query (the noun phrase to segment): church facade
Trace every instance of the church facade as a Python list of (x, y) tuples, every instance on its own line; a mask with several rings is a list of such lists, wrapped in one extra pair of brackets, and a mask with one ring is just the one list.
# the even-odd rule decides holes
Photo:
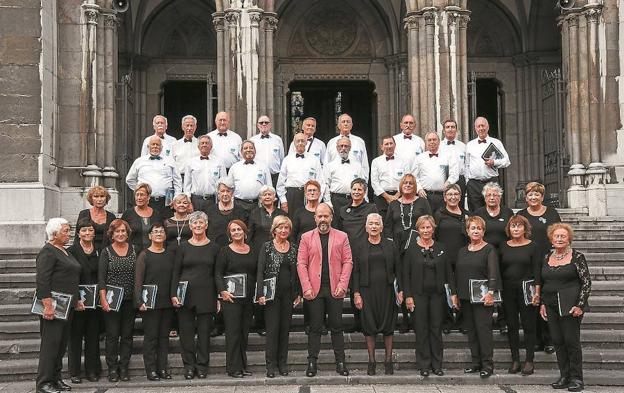
[(624, 0), (579, 0), (566, 2), (564, 10), (553, 0), (0, 0), (0, 158), (5, 166), (0, 176), (0, 247), (38, 247), (44, 239), (43, 225), (49, 217), (62, 216), (72, 221), (87, 204), (85, 191), (94, 184), (105, 185), (111, 192), (110, 211), (123, 211), (133, 200), (123, 180), (133, 160), (138, 156), (142, 139), (152, 133), (151, 117), (161, 113), (168, 117), (169, 134), (181, 137), (180, 120), (187, 113), (198, 117), (198, 135), (214, 129), (214, 114), (223, 110), (231, 113), (231, 128), (244, 138), (254, 134), (256, 117), (267, 114), (273, 121), (273, 129), (289, 143), (304, 117), (313, 116), (318, 119), (318, 136), (326, 141), (335, 135), (337, 115), (348, 112), (354, 119), (354, 132), (365, 140), (371, 157), (378, 155), (381, 136), (398, 132), (402, 114), (414, 114), (419, 132), (441, 131), (444, 119), (456, 119), (463, 141), (474, 137), (472, 124), (477, 115), (488, 118), (491, 135), (503, 140), (513, 164), (503, 172), (506, 204), (514, 208), (523, 206), (523, 185), (535, 179), (546, 184), (549, 203), (589, 212), (593, 216), (624, 216), (623, 187), (624, 173), (624, 80), (621, 75), (624, 56)]

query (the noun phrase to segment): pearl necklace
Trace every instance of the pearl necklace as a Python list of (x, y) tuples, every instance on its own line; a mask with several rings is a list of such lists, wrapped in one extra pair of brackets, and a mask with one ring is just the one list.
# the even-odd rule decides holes
[(568, 246), (563, 254), (558, 254), (556, 251), (553, 255), (554, 258), (559, 261), (564, 259), (568, 254), (571, 250), (571, 247)]

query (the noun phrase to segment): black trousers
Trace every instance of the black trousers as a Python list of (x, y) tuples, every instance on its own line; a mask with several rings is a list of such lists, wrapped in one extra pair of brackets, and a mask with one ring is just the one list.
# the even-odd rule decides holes
[(331, 340), (336, 362), (345, 362), (344, 341), (342, 322), (343, 299), (336, 299), (331, 296), (329, 287), (321, 287), (319, 294), (314, 299), (309, 302), (310, 332), (308, 338), (308, 360), (316, 362), (320, 349), (320, 339), (324, 320), (326, 313), (331, 335)]
[(279, 176), (279, 172), (276, 173), (272, 174), (271, 173), (272, 185), (276, 189)]
[(258, 201), (257, 199), (251, 200), (236, 198), (235, 199), (235, 200), (238, 206), (239, 206), (248, 213), (249, 213), (255, 208), (258, 206)]
[(163, 197), (151, 197), (148, 204), (158, 215), (158, 217), (165, 218), (171, 217), (173, 215), (173, 211), (170, 206), (165, 206), (165, 199), (164, 195)]
[(173, 312), (173, 308), (158, 309), (148, 310), (141, 313), (142, 317), (144, 334), (143, 351), (143, 356), (145, 371), (148, 373), (159, 370), (168, 370), (169, 336), (170, 328)]
[[(374, 203), (375, 203), (378, 210), (378, 213), (384, 218), (385, 218), (388, 210), (389, 205), (386, 201), (382, 196), (377, 196), (377, 194), (374, 198)], [(394, 195), (398, 192), (396, 191), (386, 191), (387, 194)]]
[(499, 177), (494, 177), (486, 180), (468, 179), (466, 186), (467, 193), (468, 207), (469, 211), (474, 213), (477, 209), (485, 205), (485, 201), (482, 192), (485, 185), (490, 182), (497, 182)]
[(304, 192), (303, 187), (286, 187), (286, 197), (288, 205), (288, 214), (291, 219), (299, 208), (303, 207), (305, 203), (304, 200)]
[(439, 307), (443, 296), (440, 294), (424, 294), (420, 295), (414, 294), (414, 301), (415, 306), (412, 318), (413, 325), (416, 341), (416, 359), (417, 367), (422, 370), (428, 370), (433, 369), (437, 370), (442, 368), (443, 349), (442, 330), (443, 310)]
[(467, 332), (471, 356), (472, 366), (480, 369), (493, 371), (493, 341), (492, 322), (493, 306), (487, 307), (481, 304), (471, 304), (469, 300), (461, 300), (461, 307), (464, 313), (464, 319)]
[[(56, 319), (50, 320), (46, 320), (40, 317), (40, 330), (41, 340), (36, 385), (38, 388), (47, 383), (54, 383), (61, 379), (62, 363), (62, 359), (67, 348), (71, 321)], [(71, 318), (71, 312), (69, 318)]]
[(85, 309), (87, 310), (75, 312), (70, 325), (70, 333), (68, 357), (68, 367), (71, 376), (81, 376), (81, 357), (83, 353), (83, 341), (84, 343), (84, 363), (85, 375), (90, 376), (99, 376), (101, 372), (101, 366), (99, 342), (99, 334), (101, 314), (101, 309)]
[(109, 312), (104, 312), (104, 317), (106, 333), (106, 339), (105, 343), (106, 353), (106, 361), (109, 371), (128, 368), (132, 350), (134, 324), (135, 318), (135, 309), (132, 300), (123, 300), (118, 312), (111, 311)]
[(465, 208), (466, 187), (466, 180), (464, 176), (460, 175), (458, 180), (456, 183), (460, 188), (461, 192), (460, 201), (460, 207)]
[(502, 298), (505, 311), (508, 330), (508, 339), (513, 361), (519, 361), (519, 349), (520, 345), (519, 332), (520, 323), (521, 321), (524, 337), (526, 355), (525, 360), (532, 362), (534, 359), (534, 350), (536, 339), (536, 329), (537, 307), (531, 305), (525, 306), (523, 291), (521, 287), (505, 282), (503, 285)]
[(214, 195), (210, 196), (191, 195), (191, 202), (193, 206), (194, 211), (202, 211), (208, 214), (208, 210), (214, 207), (216, 204)]
[(561, 377), (565, 377), (573, 379), (583, 380), (582, 359), (582, 351), (580, 339), (580, 330), (582, 317), (565, 316), (563, 317), (559, 316), (558, 310), (556, 306), (547, 305), (548, 324), (552, 340), (556, 351), (557, 359)]
[(335, 193), (331, 193), (330, 196), (331, 202), (333, 206), (334, 214), (335, 215), (337, 215), (340, 210), (343, 206), (350, 206), (352, 202), (350, 195)]
[[(181, 355), (185, 370), (193, 370), (199, 373), (207, 373), (210, 359), (210, 335), (213, 323), (211, 313), (198, 313), (196, 307), (188, 308), (183, 305), (178, 311), (180, 345), (182, 350)], [(194, 339), (197, 334), (197, 340)]]
[(442, 191), (427, 191), (427, 199), (431, 208), (431, 212), (435, 212), (440, 208), (445, 206), (445, 204)]
[(289, 292), (282, 291), (277, 293), (274, 300), (268, 302), (265, 307), (266, 335), (266, 341), (265, 354), (267, 370), (275, 371), (277, 366), (281, 370), (287, 370), (288, 358), (288, 354), (289, 334), (293, 311), (293, 299)]
[(225, 326), (226, 352), (226, 370), (228, 373), (242, 371), (247, 369), (247, 357), (246, 353), (249, 333), (253, 314), (253, 302), (249, 299), (236, 299), (234, 303), (226, 302), (222, 302), (222, 309)]

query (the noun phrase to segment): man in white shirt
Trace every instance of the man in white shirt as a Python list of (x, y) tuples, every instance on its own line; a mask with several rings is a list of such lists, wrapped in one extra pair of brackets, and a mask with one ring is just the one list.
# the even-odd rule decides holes
[(466, 185), (465, 174), (465, 167), (466, 145), (461, 140), (457, 139), (458, 130), (456, 120), (448, 119), (443, 122), (443, 127), (444, 139), (441, 141), (440, 148), (441, 153), (450, 154), (457, 159), (459, 170), (459, 177), (456, 183), (461, 188), (460, 205), (463, 209), (465, 206)]
[(213, 148), (212, 154), (221, 160), (225, 166), (227, 170), (236, 162), (240, 160), (240, 150), (242, 142), (242, 138), (235, 132), (229, 129), (230, 120), (228, 112), (219, 112), (215, 117), (215, 123), (216, 129), (207, 134), (212, 138)]
[[(482, 193), (483, 187), (489, 182), (498, 182), (499, 169), (508, 167), (510, 164), (509, 156), (504, 147), (501, 141), (488, 135), (489, 129), (489, 122), (483, 117), (476, 117), (474, 125), (478, 137), (468, 142), (466, 146), (466, 153), (465, 170), (467, 182), (467, 191), (468, 207), (471, 212), (475, 212), (480, 207), (484, 206), (485, 202)], [(488, 157), (482, 157), (491, 145), (500, 151), (500, 156), (495, 157), (491, 155)]]
[(434, 132), (428, 132), (425, 137), (425, 141), (427, 150), (416, 157), (412, 171), (420, 187), (418, 191), (419, 195), (427, 198), (433, 213), (444, 206), (443, 192), (446, 186), (450, 184), (454, 184), (458, 179), (459, 175), (459, 170), (457, 161), (455, 157), (449, 154), (442, 153), (439, 148), (440, 144), (439, 136)]
[(176, 138), (165, 133), (168, 127), (168, 123), (167, 118), (162, 115), (156, 115), (153, 119), (153, 124), (154, 134), (149, 136), (144, 139), (142, 146), (141, 152), (141, 156), (150, 155), (149, 141), (152, 136), (158, 136), (161, 140), (162, 144), (161, 153), (160, 152), (161, 157), (171, 157), (172, 153), (173, 146), (176, 142)]
[(199, 155), (199, 151), (197, 147), (197, 139), (194, 135), (197, 127), (197, 119), (191, 115), (187, 115), (182, 118), (181, 124), (183, 132), (183, 137), (179, 139), (174, 143), (172, 156), (176, 164), (176, 166), (183, 180), (184, 179), (185, 169), (190, 159)]
[(203, 135), (198, 138), (198, 146), (199, 156), (194, 157), (189, 160), (185, 169), (184, 186), (184, 191), (191, 199), (195, 211), (202, 211), (206, 212), (215, 206), (219, 179), (226, 176), (226, 169), (220, 159), (210, 155), (212, 148), (212, 143), (211, 138), (207, 135)]
[(425, 145), (423, 139), (414, 133), (416, 126), (415, 120), (413, 116), (409, 114), (405, 114), (402, 119), (400, 126), (402, 132), (394, 136), (396, 146), (395, 151), (395, 155), (411, 165), (412, 165), (416, 157), (425, 150)]
[(280, 201), (282, 210), (286, 211), (292, 219), (297, 210), (304, 206), (304, 197), (303, 186), (309, 180), (317, 180), (321, 185), (321, 195), (324, 195), (325, 189), (325, 183), (320, 162), (314, 155), (305, 152), (307, 140), (306, 136), (302, 133), (297, 133), (294, 137), (295, 152), (287, 155), (284, 159), (276, 187), (277, 195)]
[[(320, 162), (323, 166), (323, 161), (326, 154), (326, 146), (324, 142), (314, 136), (316, 129), (316, 119), (312, 117), (308, 117), (303, 120), (302, 125), (302, 130), (307, 139), (307, 142), (305, 148), (305, 152), (314, 155)], [(294, 142), (291, 142), (288, 154), (295, 153), (295, 149)]]
[(272, 186), (276, 186), (279, 173), (281, 168), (281, 164), (284, 158), (284, 146), (281, 137), (271, 132), (271, 121), (268, 116), (263, 115), (258, 118), (257, 125), (259, 133), (251, 137), (250, 140), (254, 143), (256, 150), (256, 160), (264, 164), (270, 170)]
[(339, 135), (328, 141), (324, 165), (334, 160), (337, 156), (336, 143), (342, 137), (347, 137), (351, 139), (351, 148), (350, 157), (358, 161), (362, 166), (366, 172), (369, 172), (369, 165), (366, 147), (363, 139), (351, 133), (353, 126), (352, 118), (347, 114), (341, 114), (338, 119), (338, 123)]
[(385, 217), (390, 203), (399, 197), (398, 190), (400, 181), (404, 175), (410, 172), (411, 164), (395, 156), (395, 141), (393, 135), (387, 135), (382, 139), (381, 146), (383, 154), (373, 159), (371, 166), (371, 176), (370, 174), (371, 184), (375, 197), (375, 203), (380, 214)]
[(134, 191), (137, 185), (141, 183), (148, 183), (152, 189), (149, 205), (158, 213), (158, 217), (166, 218), (173, 216), (169, 206), (174, 197), (181, 193), (182, 189), (182, 185), (180, 176), (175, 166), (175, 162), (169, 157), (161, 157), (162, 146), (162, 142), (159, 136), (153, 135), (149, 140), (149, 154), (138, 158), (134, 161), (126, 177), (126, 182), (129, 188)]
[(327, 184), (327, 190), (330, 194), (330, 199), (335, 212), (339, 212), (341, 207), (351, 204), (351, 182), (358, 178), (364, 179), (368, 182), (368, 174), (357, 160), (349, 158), (351, 143), (350, 138), (345, 137), (341, 137), (336, 144), (338, 155), (332, 162), (325, 164), (323, 168), (325, 180)]
[(247, 140), (242, 143), (241, 152), (243, 160), (234, 163), (230, 169), (228, 176), (233, 180), (235, 188), (234, 197), (238, 205), (249, 212), (258, 204), (259, 192), (261, 187), (265, 185), (271, 185), (271, 176), (267, 167), (261, 162), (255, 160), (256, 152), (254, 142)]

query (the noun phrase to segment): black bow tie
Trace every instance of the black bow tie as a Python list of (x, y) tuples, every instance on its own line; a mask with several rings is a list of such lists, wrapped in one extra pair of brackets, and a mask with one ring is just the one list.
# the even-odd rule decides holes
[(254, 164), (254, 161), (252, 160), (246, 160), (244, 163), (244, 165), (247, 165)]
[(200, 160), (209, 160), (209, 157), (207, 156), (203, 157), (205, 156), (200, 156)]
[(346, 164), (350, 163), (350, 159), (342, 159), (341, 162), (343, 164), (348, 163)]
[(184, 139), (184, 143), (191, 143), (192, 141), (192, 139)]
[(404, 135), (403, 137), (404, 139), (408, 139), (410, 140), (412, 139), (412, 135)]
[(480, 138), (478, 141), (479, 144), (483, 143), (487, 143), (487, 140), (485, 139), (481, 140)]
[(149, 159), (152, 160), (160, 160), (163, 158), (159, 156), (154, 156), (150, 155)]
[(260, 138), (262, 139), (266, 139), (270, 138), (270, 135), (266, 134), (268, 135), (261, 135)]
[(391, 157), (386, 156), (386, 161), (393, 160), (394, 160), (394, 156), (389, 156)]
[(455, 140), (451, 141), (447, 141), (447, 145), (455, 145)]
[(227, 136), (227, 132), (223, 133), (220, 133), (219, 131), (218, 136), (225, 137)]
[(296, 153), (296, 158), (304, 158), (304, 154), (302, 154)]
[(160, 139), (165, 139), (164, 134), (163, 136), (159, 136)]
[(438, 157), (438, 153), (429, 153), (429, 157), (431, 158), (435, 156), (436, 157)]
[(313, 136), (312, 138), (308, 138), (307, 140), (308, 142), (312, 142), (314, 140)]

